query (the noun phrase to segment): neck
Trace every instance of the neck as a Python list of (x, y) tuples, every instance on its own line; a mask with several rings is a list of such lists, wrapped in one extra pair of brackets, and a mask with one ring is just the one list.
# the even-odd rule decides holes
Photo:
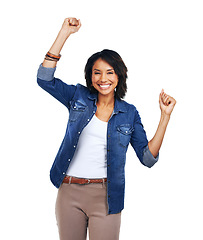
[(98, 95), (98, 99), (97, 104), (101, 106), (107, 106), (105, 107), (110, 106), (114, 106), (114, 100), (115, 102), (114, 97), (114, 95), (108, 96), (103, 95), (99, 94)]

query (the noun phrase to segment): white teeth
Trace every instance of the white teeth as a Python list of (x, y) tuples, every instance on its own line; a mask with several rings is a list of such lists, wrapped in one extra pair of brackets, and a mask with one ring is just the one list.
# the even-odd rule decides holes
[(111, 85), (109, 84), (107, 85), (98, 85), (101, 87), (99, 88), (106, 89)]

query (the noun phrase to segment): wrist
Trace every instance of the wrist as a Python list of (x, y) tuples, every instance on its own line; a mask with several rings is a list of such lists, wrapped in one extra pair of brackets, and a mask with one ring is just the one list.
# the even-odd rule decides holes
[(59, 31), (58, 38), (62, 39), (62, 40), (66, 41), (67, 39), (71, 34), (71, 32), (69, 31), (67, 31), (67, 29), (60, 28), (62, 29)]
[(170, 114), (166, 114), (165, 112), (161, 112), (161, 120), (164, 121), (168, 122), (170, 119)]

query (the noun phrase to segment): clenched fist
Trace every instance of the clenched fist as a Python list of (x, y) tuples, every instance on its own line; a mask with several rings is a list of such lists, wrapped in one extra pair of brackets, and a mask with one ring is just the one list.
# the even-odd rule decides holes
[(62, 26), (61, 31), (63, 31), (63, 33), (67, 34), (68, 37), (71, 34), (75, 33), (79, 30), (81, 26), (81, 22), (80, 19), (72, 18), (66, 18), (64, 21), (63, 25)]
[(172, 97), (166, 94), (163, 89), (162, 90), (159, 96), (159, 103), (161, 111), (166, 114), (169, 115), (171, 114), (176, 103), (176, 100)]

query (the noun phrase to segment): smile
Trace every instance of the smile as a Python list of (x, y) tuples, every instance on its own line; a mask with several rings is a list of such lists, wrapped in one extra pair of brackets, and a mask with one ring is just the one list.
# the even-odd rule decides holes
[(102, 89), (107, 89), (112, 85), (110, 84), (101, 84), (103, 85), (98, 84), (98, 86)]

